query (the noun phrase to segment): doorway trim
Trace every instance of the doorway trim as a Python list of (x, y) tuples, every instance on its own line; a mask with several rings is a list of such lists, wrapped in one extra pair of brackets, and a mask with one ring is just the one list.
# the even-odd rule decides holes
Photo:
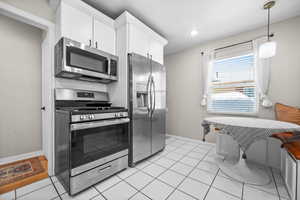
[(42, 113), (42, 152), (48, 160), (48, 172), (49, 176), (54, 175), (54, 89), (55, 85), (54, 76), (54, 55), (55, 33), (55, 24), (47, 20), (12, 6), (6, 3), (0, 2), (0, 14), (7, 16), (16, 20), (43, 30), (43, 40), (41, 45), (42, 53), (42, 106), (45, 106), (45, 110)]

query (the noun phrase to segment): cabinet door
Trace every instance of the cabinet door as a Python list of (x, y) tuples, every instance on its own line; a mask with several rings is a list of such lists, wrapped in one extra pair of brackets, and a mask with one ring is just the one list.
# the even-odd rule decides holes
[(97, 44), (97, 48), (103, 51), (113, 54), (115, 54), (115, 29), (112, 27), (103, 23), (95, 18), (94, 19), (94, 47), (96, 47), (96, 42)]
[(163, 46), (160, 42), (156, 40), (151, 38), (149, 41), (149, 53), (152, 57), (153, 60), (161, 64), (163, 64)]
[(152, 81), (150, 85), (152, 96), (151, 94), (152, 102), (151, 108), (152, 134), (152, 154), (157, 153), (157, 152), (162, 150), (165, 146), (166, 130), (166, 68), (158, 63), (153, 61), (151, 62), (152, 70)]
[(81, 11), (78, 9), (74, 8), (71, 6), (64, 3), (62, 3), (61, 6), (61, 36), (63, 36), (82, 43), (89, 45), (92, 40), (92, 39), (93, 17), (86, 13)]
[(142, 30), (138, 27), (134, 25), (130, 25), (129, 30), (129, 53), (134, 53), (147, 57), (147, 55), (149, 51), (149, 36)]
[(149, 111), (150, 103), (149, 98), (150, 96), (148, 88), (150, 83), (150, 77), (151, 69), (146, 59), (139, 55), (131, 54), (129, 57), (129, 81), (130, 85), (129, 89), (130, 91), (129, 93), (131, 101), (130, 104), (132, 115), (132, 119), (131, 123), (132, 127), (131, 137), (132, 149), (132, 162), (134, 163), (146, 158), (151, 155), (151, 123), (149, 115)]

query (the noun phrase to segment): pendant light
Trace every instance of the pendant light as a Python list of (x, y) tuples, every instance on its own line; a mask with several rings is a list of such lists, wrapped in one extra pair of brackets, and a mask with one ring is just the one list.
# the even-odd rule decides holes
[(268, 20), (267, 35), (268, 41), (259, 46), (259, 57), (262, 58), (269, 58), (275, 56), (276, 52), (276, 42), (274, 41), (270, 41), (270, 9), (275, 5), (275, 1), (270, 1), (266, 3), (263, 8), (268, 11)]

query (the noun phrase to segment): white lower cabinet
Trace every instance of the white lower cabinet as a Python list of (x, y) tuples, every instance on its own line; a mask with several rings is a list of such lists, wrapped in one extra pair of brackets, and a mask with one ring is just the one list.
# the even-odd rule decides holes
[(281, 168), (282, 175), (284, 179), (288, 192), (292, 200), (296, 200), (300, 199), (299, 192), (300, 192), (299, 181), (299, 161), (294, 159), (284, 148), (282, 151), (282, 161), (281, 165), (282, 169)]

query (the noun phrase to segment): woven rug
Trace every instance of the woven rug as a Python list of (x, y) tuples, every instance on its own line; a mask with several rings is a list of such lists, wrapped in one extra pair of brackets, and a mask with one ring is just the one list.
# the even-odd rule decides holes
[(41, 164), (40, 160), (36, 157), (32, 158), (7, 164), (3, 165), (0, 165), (0, 186), (1, 186), (15, 182), (31, 176), (33, 176), (40, 173), (45, 171)]

